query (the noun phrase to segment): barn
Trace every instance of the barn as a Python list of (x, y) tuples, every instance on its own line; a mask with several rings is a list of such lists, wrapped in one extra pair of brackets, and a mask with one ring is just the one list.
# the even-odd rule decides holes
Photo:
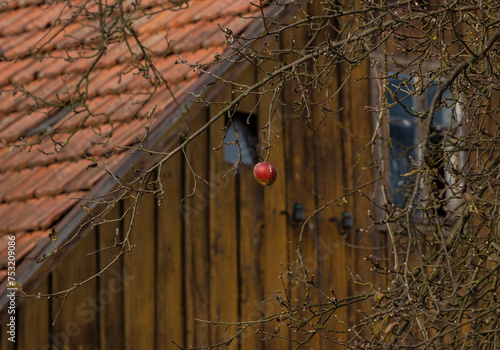
[[(160, 1), (116, 1), (105, 5), (100, 1), (2, 1), (0, 16), (0, 179), (0, 303), (2, 319), (0, 341), (2, 349), (158, 349), (225, 344), (242, 349), (281, 349), (289, 346), (289, 336), (301, 342), (315, 331), (305, 323), (296, 336), (280, 323), (256, 323), (243, 330), (238, 328), (238, 321), (252, 321), (281, 312), (287, 300), (300, 304), (306, 297), (321, 302), (324, 297), (298, 283), (298, 278), (331, 293), (333, 299), (351, 295), (355, 289), (366, 288), (358, 281), (372, 274), (364, 256), (385, 257), (385, 233), (360, 230), (370, 226), (372, 204), (365, 197), (373, 191), (371, 168), (358, 152), (373, 134), (372, 115), (364, 108), (371, 103), (373, 86), (364, 77), (370, 74), (368, 63), (351, 70), (348, 62), (340, 62), (331, 74), (325, 91), (331, 95), (329, 110), (313, 106), (306, 117), (295, 108), (301, 94), (291, 83), (283, 88), (278, 104), (271, 93), (280, 81), (277, 73), (252, 93), (247, 90), (294, 59), (292, 54), (280, 58), (274, 67), (240, 62), (244, 40), (269, 30), (259, 16), (263, 13), (282, 22), (303, 14), (302, 9), (321, 10), (319, 2), (304, 1), (254, 2), (235, 0)], [(252, 170), (255, 163), (264, 160), (274, 163), (279, 175), (273, 186), (263, 187), (254, 180)], [(275, 41), (263, 44), (261, 50), (278, 50), (293, 41), (298, 46), (310, 39), (306, 28), (275, 36)], [(326, 323), (342, 337), (348, 333), (347, 325), (358, 317), (357, 309), (345, 307)], [(329, 349), (334, 345), (316, 336), (308, 346)], [(7, 290), (9, 276), (19, 283)], [(242, 331), (241, 339), (231, 341), (237, 332)], [(227, 111), (226, 106), (236, 99), (240, 100)], [(293, 279), (285, 271), (298, 270)], [(358, 183), (370, 184), (359, 190)]]

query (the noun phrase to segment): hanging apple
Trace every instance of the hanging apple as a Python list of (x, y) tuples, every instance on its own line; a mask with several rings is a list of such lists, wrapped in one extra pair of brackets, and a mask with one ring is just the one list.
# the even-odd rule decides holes
[(275, 166), (271, 163), (267, 162), (262, 162), (255, 165), (253, 172), (254, 177), (257, 182), (263, 186), (268, 186), (272, 185), (275, 181), (277, 177), (277, 170)]

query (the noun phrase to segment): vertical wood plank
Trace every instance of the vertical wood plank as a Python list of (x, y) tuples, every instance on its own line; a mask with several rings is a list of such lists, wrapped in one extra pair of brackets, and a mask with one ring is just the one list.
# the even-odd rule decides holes
[[(350, 282), (348, 275), (347, 247), (345, 243), (344, 233), (338, 228), (344, 208), (335, 203), (331, 205), (317, 215), (318, 235), (318, 241), (319, 289), (331, 297), (340, 298), (348, 296), (348, 290), (347, 286)], [(316, 145), (315, 159), (316, 191), (320, 197), (316, 197), (316, 207), (321, 207), (330, 201), (339, 198), (343, 195), (343, 174), (346, 170), (343, 162), (341, 129), (338, 114), (326, 113), (318, 108), (314, 108), (314, 121), (318, 123), (321, 119), (321, 125), (315, 134), (314, 141)], [(325, 328), (334, 330), (336, 332), (344, 332), (348, 329), (342, 322), (348, 321), (346, 308), (335, 311), (335, 316), (328, 319)], [(338, 73), (333, 66), (329, 78), (328, 93), (333, 94), (338, 88)], [(338, 96), (330, 99), (328, 107), (335, 111), (341, 109)], [(328, 334), (331, 339), (348, 340), (344, 333)], [(327, 339), (322, 339), (322, 348), (328, 348), (332, 345)]]
[[(263, 189), (264, 195), (264, 231), (261, 237), (260, 272), (263, 283), (263, 300), (270, 300), (275, 295), (285, 299), (284, 286), (280, 277), (289, 262), (289, 248), (288, 225), (287, 216), (283, 214), (287, 208), (287, 181), (288, 177), (285, 159), (285, 135), (284, 131), (285, 125), (281, 108), (273, 109), (273, 91), (278, 82), (263, 87), (259, 92), (264, 93), (258, 107), (258, 124), (260, 129), (269, 124), (273, 132), (267, 133), (273, 146), (270, 150), (268, 161), (274, 164), (278, 172), (278, 176), (274, 184)], [(265, 324), (262, 329), (266, 334), (277, 334), (285, 339), (276, 338), (270, 341), (266, 340), (262, 344), (264, 349), (279, 349), (288, 348), (289, 344), (287, 339), (290, 335), (290, 330), (275, 322)], [(260, 310), (267, 316), (278, 313), (280, 309), (278, 302), (268, 301), (266, 303), (258, 305)], [(266, 62), (261, 66), (265, 70), (273, 70), (274, 64), (270, 62)], [(270, 42), (269, 50), (279, 49), (279, 42)], [(264, 78), (265, 73), (259, 70), (258, 75), (259, 80)], [(261, 139), (261, 145), (267, 146), (266, 142)], [(268, 153), (262, 153), (261, 157), (266, 157)], [(270, 338), (267, 335), (260, 338)]]
[[(340, 120), (343, 130), (341, 134), (341, 145), (342, 161), (344, 165), (342, 173), (342, 185), (344, 194), (349, 193), (354, 187), (353, 167), (355, 163), (355, 158), (352, 154), (355, 152), (352, 137), (352, 124), (358, 121), (352, 109), (351, 97), (351, 91), (349, 87), (353, 80), (350, 75), (349, 68), (345, 63), (339, 64), (339, 71), (340, 85), (348, 80), (340, 94), (341, 98), (341, 105), (344, 107), (340, 113)], [(347, 244), (345, 248), (347, 256), (347, 268), (355, 273), (357, 255), (356, 246), (356, 234), (351, 230), (345, 234), (344, 238)], [(343, 321), (349, 326), (356, 323), (357, 317), (357, 313), (351, 307), (347, 311), (347, 319)], [(355, 291), (352, 279), (348, 272), (344, 270), (347, 277), (347, 295), (354, 295)], [(356, 209), (352, 196), (345, 198), (349, 202), (342, 208), (347, 212), (353, 213)], [(357, 215), (353, 216), (353, 220), (356, 225)], [(351, 120), (355, 117), (356, 121)]]
[[(125, 336), (125, 349), (151, 349), (156, 348), (155, 339), (155, 330), (156, 326), (155, 311), (155, 209), (156, 204), (153, 197), (149, 195), (144, 195), (131, 230), (130, 242), (134, 247), (124, 258), (124, 275), (130, 277), (130, 283), (125, 285), (124, 294)], [(124, 220), (124, 232), (127, 232), (131, 219), (131, 212)], [(132, 204), (133, 199), (126, 199), (124, 204), (126, 208)]]
[[(315, 155), (314, 132), (310, 129), (309, 120), (310, 116), (306, 109), (296, 111), (297, 106), (295, 103), (301, 101), (301, 88), (296, 80), (291, 80), (285, 85), (283, 98), (285, 102), (283, 109), (285, 124), (285, 136), (286, 144), (285, 151), (287, 182), (287, 211), (289, 219), (290, 262), (295, 262), (293, 270), (299, 277), (315, 283), (322, 277), (318, 275), (318, 234), (316, 220), (311, 220), (306, 224), (301, 221), (293, 221), (294, 206), (299, 205), (303, 208), (306, 218), (310, 216), (316, 208), (315, 187), (315, 173), (310, 170), (315, 168)], [(282, 38), (282, 44), (286, 49), (293, 42), (295, 47), (299, 49), (308, 41), (308, 34), (306, 26), (292, 30), (284, 32)], [(318, 301), (318, 296), (312, 288), (309, 294), (306, 290), (314, 284), (301, 283), (294, 286), (291, 290), (290, 301), (294, 303), (306, 302), (306, 295), (308, 295), (308, 303), (313, 304)], [(312, 333), (305, 333), (304, 329), (311, 330), (307, 325), (300, 334), (293, 332), (292, 339), (299, 341), (306, 341)], [(320, 345), (320, 340), (318, 336), (314, 336), (307, 344), (308, 348), (318, 349)], [(298, 57), (290, 55), (284, 59), (287, 63)], [(303, 66), (296, 69), (303, 71), (307, 68)], [(304, 15), (299, 12), (296, 17), (300, 18)], [(300, 248), (300, 259), (297, 252)], [(300, 316), (305, 317), (305, 313)]]
[[(48, 349), (49, 343), (50, 324), (52, 321), (49, 316), (50, 301), (46, 299), (37, 300), (37, 299), (28, 298), (23, 300), (19, 307), (18, 318), (19, 319), (17, 329), (18, 333), (17, 345), (19, 349)], [(35, 293), (48, 294), (49, 290), (49, 282), (47, 278), (36, 289)]]
[[(259, 319), (264, 316), (264, 312), (261, 301), (265, 298), (264, 293), (265, 287), (263, 283), (263, 276), (262, 271), (267, 265), (262, 256), (262, 241), (265, 234), (264, 207), (262, 206), (263, 200), (263, 192), (259, 184), (253, 179), (252, 167), (243, 164), (238, 175), (240, 184), (239, 195), (240, 220), (238, 229), (239, 233), (240, 246), (239, 253), (240, 266), (239, 273), (241, 274), (240, 283), (240, 319), (243, 321), (251, 321)], [(257, 326), (249, 329), (241, 336), (241, 349), (260, 349), (264, 348), (259, 335), (255, 333), (258, 328)]]
[[(94, 279), (75, 289), (64, 299), (53, 298), (51, 305), (51, 322), (55, 321), (49, 336), (51, 343), (58, 349), (97, 349), (99, 344), (98, 333), (98, 305), (96, 297), (97, 280)], [(74, 283), (80, 282), (97, 272), (96, 255), (86, 255), (96, 250), (96, 233), (93, 229), (75, 247), (72, 251), (55, 269), (52, 274), (52, 293), (72, 287)]]
[[(261, 301), (264, 297), (264, 286), (261, 272), (262, 264), (262, 242), (265, 224), (264, 222), (263, 189), (253, 178), (253, 166), (243, 164), (239, 168), (237, 176), (239, 219), (238, 223), (239, 255), (239, 272), (240, 276), (239, 295), (239, 312), (241, 321), (252, 321), (262, 318), (264, 314)], [(240, 350), (262, 349), (263, 345), (257, 332), (258, 326), (248, 328), (240, 337)], [(243, 100), (238, 107), (239, 112), (247, 113), (247, 117), (252, 113), (251, 118), (258, 119), (259, 115), (255, 111), (257, 100), (255, 95), (251, 94)], [(248, 85), (254, 85), (256, 77), (254, 66), (249, 66), (236, 78), (236, 82)], [(233, 85), (233, 91), (237, 91), (233, 97), (237, 97), (239, 87)]]
[[(324, 78), (326, 82), (320, 90), (311, 98), (319, 104), (313, 109), (312, 122), (313, 127), (319, 126), (314, 136), (315, 154), (316, 191), (318, 195), (316, 199), (316, 207), (320, 208), (328, 202), (341, 197), (343, 193), (343, 174), (346, 170), (343, 161), (342, 126), (340, 120), (340, 113), (331, 113), (341, 110), (340, 98), (337, 92), (339, 88), (339, 75), (338, 66), (331, 66)], [(349, 282), (347, 264), (347, 248), (343, 234), (339, 228), (340, 221), (344, 208), (335, 203), (318, 214), (316, 218), (318, 234), (318, 249), (317, 247), (319, 277), (318, 286), (321, 291), (334, 298), (342, 298), (348, 296), (348, 286)], [(330, 340), (347, 341), (347, 327), (342, 322), (347, 321), (347, 308), (335, 310), (334, 316), (328, 315), (325, 319), (324, 328), (334, 331), (328, 333), (326, 337), (321, 337), (321, 349), (330, 349), (336, 347)], [(313, 14), (318, 15), (322, 13), (323, 4), (319, 2), (314, 2), (309, 5)], [(320, 56), (314, 64), (324, 65)], [(320, 297), (320, 302), (326, 302), (325, 297)], [(335, 37), (335, 33), (329, 33), (331, 37)], [(324, 40), (321, 35), (318, 40)]]
[[(210, 243), (210, 310), (211, 320), (217, 320), (230, 321), (238, 319), (238, 253), (236, 209), (236, 198), (235, 185), (232, 172), (228, 173), (230, 166), (224, 162), (224, 150), (221, 148), (210, 152), (210, 202), (209, 211)], [(225, 121), (223, 116), (210, 127), (210, 142), (211, 148), (220, 146), (225, 135), (223, 130)], [(216, 343), (228, 340), (234, 330), (226, 330), (224, 326), (212, 327), (212, 342)], [(220, 91), (216, 101), (225, 102), (231, 100), (231, 85), (214, 86)], [(215, 116), (226, 104), (210, 104), (210, 116)], [(233, 348), (238, 345), (232, 344)]]
[[(185, 239), (184, 247), (185, 251), (185, 276), (186, 294), (185, 298), (186, 308), (186, 346), (203, 346), (211, 343), (209, 324), (197, 321), (195, 319), (210, 320), (210, 310), (209, 295), (210, 291), (209, 230), (208, 210), (209, 202), (209, 188), (205, 182), (209, 179), (208, 133), (204, 132), (193, 141), (186, 148), (187, 161), (184, 162), (185, 199), (182, 204)], [(199, 116), (190, 127), (191, 132), (196, 131), (207, 122), (208, 112), (204, 107), (191, 112)], [(196, 183), (192, 172), (203, 179), (196, 177)]]
[[(372, 279), (376, 276), (370, 270), (370, 265), (364, 258), (369, 255), (379, 252), (374, 240), (378, 237), (378, 233), (359, 230), (368, 226), (368, 210), (373, 209), (368, 201), (356, 190), (373, 179), (373, 174), (370, 168), (367, 150), (360, 153), (361, 149), (368, 142), (371, 135), (371, 114), (364, 108), (370, 104), (370, 85), (367, 79), (361, 79), (369, 75), (369, 64), (365, 63), (349, 72), (350, 67), (343, 63), (340, 67), (340, 78), (342, 82), (348, 80), (341, 94), (343, 110), (341, 114), (342, 124), (346, 132), (342, 133), (345, 168), (343, 175), (343, 185), (346, 190), (356, 193), (349, 197), (349, 202), (344, 208), (351, 213), (355, 227), (345, 236), (350, 248), (346, 247), (348, 256), (347, 264), (352, 271), (352, 276), (348, 276), (348, 294), (353, 295), (362, 291), (362, 287), (354, 284), (353, 277), (360, 279)], [(366, 303), (349, 309), (348, 321), (350, 325), (358, 323), (358, 308), (371, 307)], [(370, 195), (373, 187), (369, 186), (362, 189), (365, 194)]]
[(16, 348), (16, 343), (14, 342), (9, 341), (8, 339), (10, 336), (7, 332), (7, 327), (6, 325), (2, 325), (2, 327), (0, 327), (1, 334), (0, 337), (0, 348), (3, 350), (3, 349), (8, 350), (15, 350)]
[(177, 154), (162, 168), (161, 179), (165, 191), (162, 202), (157, 211), (157, 226), (158, 230), (156, 246), (157, 262), (156, 274), (157, 284), (157, 323), (158, 327), (157, 338), (157, 349), (172, 349), (171, 339), (178, 344), (184, 344), (184, 313), (183, 292), (184, 266), (181, 211), (179, 207), (182, 199), (182, 171), (181, 155)]
[[(355, 187), (363, 186), (361, 191), (368, 196), (372, 195), (374, 189), (374, 185), (366, 186), (374, 177), (374, 173), (370, 164), (371, 160), (368, 148), (363, 149), (370, 140), (372, 132), (372, 120), (369, 112), (364, 108), (370, 104), (370, 87), (369, 80), (365, 79), (369, 73), (369, 67), (368, 62), (364, 62), (361, 66), (353, 70), (350, 84), (349, 85), (350, 91), (349, 95), (351, 103), (351, 110), (350, 117), (352, 121), (352, 133), (356, 136), (352, 138), (353, 148), (351, 163), (356, 167), (350, 170), (350, 175), (352, 178), (352, 182)], [(365, 247), (365, 251), (357, 253), (357, 272), (368, 277), (375, 277), (370, 270), (370, 265), (362, 259), (359, 259), (360, 255), (365, 257), (378, 251), (380, 244), (378, 235), (373, 232), (368, 232), (357, 230), (356, 244), (361, 247)], [(373, 207), (369, 201), (358, 193), (353, 198), (353, 205), (355, 209), (356, 217), (356, 228), (366, 228), (370, 225), (368, 214), (369, 210), (373, 211)]]
[[(341, 150), (343, 159), (344, 169), (342, 173), (342, 186), (346, 194), (353, 191), (358, 184), (360, 177), (361, 165), (355, 166), (358, 162), (357, 147), (359, 143), (356, 139), (361, 136), (354, 129), (365, 122), (371, 120), (371, 116), (362, 109), (369, 104), (369, 95), (363, 95), (370, 92), (359, 88), (363, 88), (357, 85), (354, 76), (356, 72), (351, 71), (351, 67), (347, 62), (343, 62), (338, 66), (339, 70), (339, 84), (345, 84), (340, 93), (341, 105), (343, 108), (339, 115), (343, 131), (341, 134), (342, 146)], [(360, 235), (358, 230), (354, 229), (345, 234), (347, 262), (347, 267), (351, 270), (352, 275), (346, 271), (347, 281), (347, 295), (354, 295), (358, 290), (355, 285), (352, 276), (358, 275), (358, 261), (363, 259), (366, 254), (365, 250), (359, 249), (361, 242), (359, 241)], [(351, 213), (355, 227), (359, 227), (361, 223), (360, 218), (361, 208), (358, 208), (356, 201), (358, 193), (345, 198), (348, 202), (343, 208), (344, 211)], [(347, 309), (347, 326), (355, 324), (358, 320), (358, 312), (356, 306)], [(340, 26), (352, 25), (347, 18), (340, 18)], [(356, 6), (355, 2), (344, 1), (345, 6), (351, 8)], [(351, 337), (351, 333), (347, 336)]]
[[(128, 282), (123, 275), (123, 259), (119, 259), (100, 276), (99, 283), (99, 290), (97, 296), (99, 301), (100, 345), (100, 349), (115, 348), (124, 348), (124, 303), (123, 298), (124, 284)], [(110, 211), (106, 217), (107, 223), (98, 227), (98, 232), (99, 248), (114, 247), (116, 239), (121, 240), (123, 236), (122, 227), (119, 221), (121, 216), (121, 211), (120, 204), (116, 204)], [(99, 254), (99, 269), (101, 270), (109, 264), (119, 252), (121, 248), (118, 247), (114, 248), (101, 250)]]

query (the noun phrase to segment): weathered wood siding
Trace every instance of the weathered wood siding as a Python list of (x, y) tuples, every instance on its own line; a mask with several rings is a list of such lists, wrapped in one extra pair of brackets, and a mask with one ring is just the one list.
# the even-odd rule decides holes
[[(301, 225), (291, 221), (294, 203), (302, 203), (307, 217), (329, 200), (337, 198), (361, 182), (369, 182), (373, 175), (358, 152), (367, 141), (372, 129), (371, 116), (365, 109), (370, 100), (369, 82), (358, 78), (368, 75), (368, 66), (363, 65), (348, 77), (342, 64), (330, 75), (329, 88), (333, 94), (345, 82), (345, 89), (330, 101), (332, 110), (340, 112), (327, 115), (316, 133), (292, 109), (296, 94), (289, 85), (283, 97), (287, 103), (273, 122), (278, 137), (273, 137), (274, 146), (268, 159), (278, 167), (278, 179), (273, 186), (263, 188), (254, 181), (251, 167), (243, 164), (237, 174), (227, 173), (230, 167), (223, 159), (223, 148), (214, 151), (222, 142), (224, 125), (222, 119), (187, 146), (184, 157), (181, 153), (169, 161), (161, 171), (166, 191), (161, 205), (157, 206), (156, 199), (147, 196), (143, 198), (131, 232), (132, 251), (114, 265), (98, 279), (90, 282), (68, 296), (61, 309), (62, 299), (26, 300), (18, 309), (17, 344), (8, 343), (2, 324), (1, 349), (73, 349), (175, 349), (174, 341), (181, 346), (204, 345), (227, 341), (235, 330), (198, 320), (231, 322), (256, 319), (279, 310), (278, 303), (262, 303), (290, 282), (280, 278), (284, 268), (295, 261)], [(338, 298), (348, 296), (360, 288), (353, 283), (353, 275), (373, 277), (363, 258), (369, 254), (384, 256), (382, 234), (354, 229), (347, 233), (338, 232), (337, 220), (345, 210), (351, 212), (356, 227), (366, 227), (370, 203), (357, 192), (343, 207), (332, 205), (314, 217), (302, 232), (302, 258), (310, 273), (309, 277), (324, 291)], [(43, 293), (66, 289), (107, 265), (117, 251), (104, 250), (92, 255), (87, 254), (114, 243), (116, 230), (123, 236), (132, 217), (128, 211), (131, 200), (126, 200), (110, 212), (107, 223), (91, 231), (72, 253), (56, 268), (37, 290)], [(242, 336), (242, 341), (231, 344), (232, 349), (281, 349), (289, 347), (284, 340), (260, 341), (267, 336), (254, 332), (258, 329), (266, 333), (279, 332), (284, 336), (292, 336), (283, 325), (273, 323), (249, 328)], [(255, 110), (256, 95), (245, 99), (240, 106), (240, 112), (252, 113), (261, 128), (269, 122), (270, 96), (266, 95)], [(181, 132), (189, 135), (226, 105), (222, 103), (192, 108), (196, 118), (194, 124), (179, 126)], [(325, 327), (346, 332), (344, 322), (353, 322), (358, 315), (354, 308), (345, 308), (329, 319)], [(246, 70), (229, 73), (248, 85), (262, 77), (262, 73), (249, 66)], [(227, 101), (239, 92), (232, 85), (213, 85), (219, 102)], [(316, 337), (309, 346), (315, 349), (333, 349), (331, 342)], [(303, 298), (303, 285), (292, 289), (290, 298)], [(316, 123), (324, 117), (320, 110), (312, 109), (311, 122)], [(372, 190), (368, 187), (362, 190), (369, 196)], [(313, 300), (321, 301), (319, 295), (313, 294)], [(117, 221), (125, 215), (124, 223)], [(292, 38), (281, 38), (282, 42)]]

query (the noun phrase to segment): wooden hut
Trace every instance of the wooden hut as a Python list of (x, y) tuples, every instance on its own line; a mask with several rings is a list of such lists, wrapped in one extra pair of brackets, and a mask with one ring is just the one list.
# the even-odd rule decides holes
[[(210, 67), (208, 75), (178, 61), (205, 63), (227, 55), (227, 27), (236, 35), (249, 37), (265, 30), (258, 16), (261, 10), (284, 19), (300, 15), (300, 6), (320, 7), (312, 2), (283, 2), (287, 6), (254, 6), (246, 0), (200, 0), (179, 11), (161, 11), (162, 1), (123, 2), (123, 15), (140, 9), (147, 16), (135, 23), (134, 34), (151, 45), (156, 69), (167, 81), (158, 83), (139, 69), (130, 52), (140, 56), (141, 47), (130, 36), (128, 41), (111, 38), (105, 53), (95, 43), (100, 27), (69, 21), (76, 11), (100, 11), (97, 3), (83, 2), (71, 7), (59, 0), (49, 6), (37, 1), (9, 1), (0, 15), (0, 53), (6, 62), (0, 62), (0, 139), (17, 147), (0, 148), (0, 239), (1, 243), (0, 302), (2, 319), (0, 341), (2, 349), (175, 349), (174, 342), (181, 346), (200, 346), (229, 341), (237, 328), (213, 324), (209, 321), (233, 322), (256, 319), (280, 311), (280, 302), (261, 302), (282, 295), (284, 286), (290, 283), (283, 274), (296, 259), (297, 242), (301, 235), (302, 261), (310, 273), (309, 281), (341, 298), (354, 291), (353, 275), (368, 275), (370, 266), (362, 258), (367, 255), (383, 256), (383, 234), (356, 229), (367, 226), (370, 203), (356, 194), (348, 202), (328, 207), (303, 226), (304, 220), (325, 204), (325, 199), (340, 198), (346, 190), (354, 188), (360, 177), (372, 178), (370, 171), (360, 174), (353, 166), (361, 161), (357, 153), (372, 133), (371, 116), (365, 109), (371, 98), (369, 82), (358, 78), (368, 75), (370, 69), (365, 64), (346, 77), (347, 66), (340, 62), (329, 89), (336, 92), (342, 83), (345, 88), (331, 102), (332, 115), (323, 116), (318, 108), (310, 111), (313, 124), (323, 118), (321, 129), (308, 128), (293, 107), (299, 96), (290, 85), (281, 98), (284, 103), (270, 116), (271, 96), (254, 94), (243, 99), (231, 117), (241, 120), (239, 137), (247, 137), (250, 152), (236, 171), (231, 172), (235, 152), (223, 141), (229, 134), (221, 117), (154, 173), (164, 181), (163, 197), (144, 194), (138, 207), (130, 196), (105, 209), (104, 223), (95, 227), (88, 217), (101, 211), (105, 202), (120, 197), (119, 185), (141, 170), (147, 169), (213, 118), (233, 99), (264, 76), (255, 65), (234, 64), (227, 60)], [(278, 179), (272, 186), (262, 187), (253, 180), (252, 169), (257, 155), (250, 153), (260, 128), (273, 123), (272, 148), (268, 159), (278, 168)], [(262, 341), (273, 333), (289, 337), (288, 329), (277, 323), (251, 326), (231, 347), (244, 349), (281, 348), (288, 346), (286, 340)], [(10, 291), (6, 289), (9, 275), (9, 241), (15, 241), (15, 278), (26, 293), (40, 298), (15, 298), (15, 343), (9, 341)], [(118, 253), (114, 243), (130, 233), (130, 250), (97, 278), (86, 280), (106, 267)], [(346, 332), (344, 323), (357, 318), (355, 309), (341, 310), (337, 321), (332, 320), (330, 326)], [(291, 37), (282, 36), (273, 45), (285, 45), (292, 40), (306, 40), (307, 33), (298, 31)], [(85, 90), (86, 103), (68, 105), (77, 86)], [(61, 133), (37, 140), (54, 129), (63, 130), (79, 127), (75, 134)], [(342, 215), (351, 215), (353, 228), (341, 228)], [(44, 296), (66, 290), (85, 282), (67, 295), (48, 298)], [(331, 349), (318, 336), (309, 347)], [(96, 54), (83, 57), (80, 47), (93, 47)], [(225, 83), (214, 76), (226, 77), (243, 85)], [(212, 103), (196, 104), (196, 93)], [(298, 299), (302, 297), (299, 286), (289, 291)], [(38, 47), (37, 56), (26, 48)], [(53, 103), (43, 104), (34, 95)]]

